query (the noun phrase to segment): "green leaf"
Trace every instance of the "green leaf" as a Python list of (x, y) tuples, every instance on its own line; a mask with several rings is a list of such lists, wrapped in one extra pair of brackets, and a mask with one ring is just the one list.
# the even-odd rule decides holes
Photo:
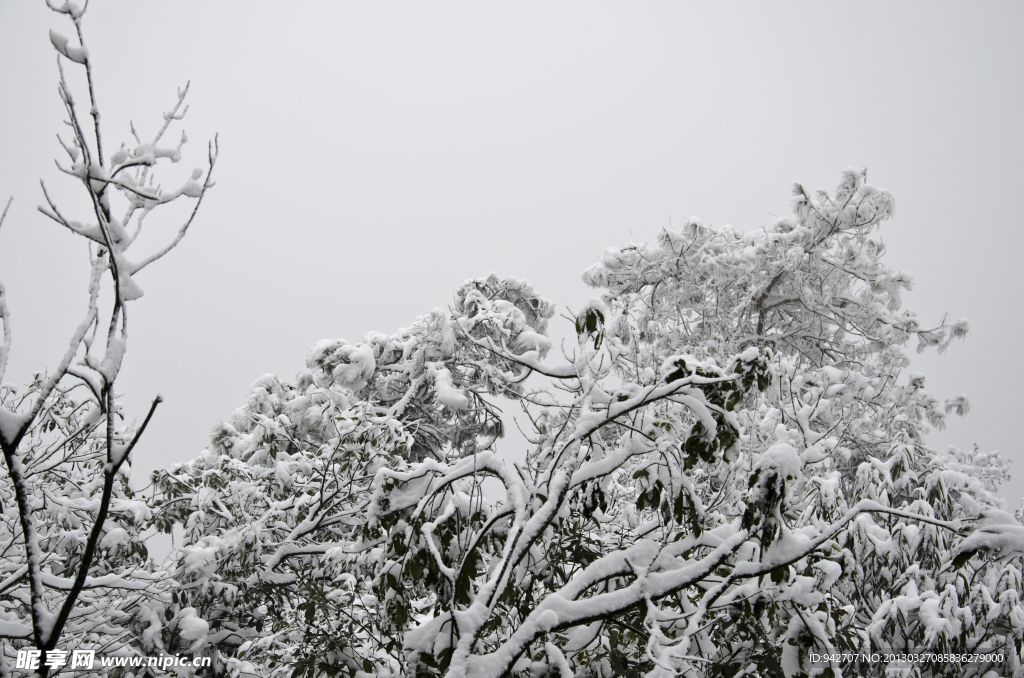
[(691, 431), (691, 435), (688, 437), (683, 446), (684, 453), (691, 457), (697, 456), (704, 457), (707, 453), (709, 447), (704, 437), (704, 427), (698, 422)]
[(613, 671), (620, 674), (627, 672), (629, 668), (624, 660), (624, 656), (613, 649), (608, 656), (609, 662)]
[(447, 671), (455, 647), (447, 647), (438, 654), (437, 663), (438, 668), (442, 673)]
[(429, 653), (421, 652), (419, 656), (419, 662), (424, 665), (430, 668), (438, 668), (437, 662), (433, 656)]
[(953, 569), (958, 569), (962, 567), (969, 561), (976, 551), (965, 551), (960, 553), (953, 558), (952, 565)]
[(779, 584), (789, 580), (790, 577), (789, 566), (785, 565), (773, 569), (770, 573), (771, 579), (774, 583)]
[(393, 608), (392, 617), (393, 623), (400, 628), (405, 626), (405, 625), (408, 620), (408, 612), (404, 605), (399, 605)]
[(472, 551), (465, 557), (465, 562), (462, 568), (462, 575), (456, 583), (455, 600), (457, 603), (468, 606), (472, 603), (472, 580), (477, 576), (477, 564), (480, 559), (480, 555), (476, 551)]
[(660, 510), (662, 517), (663, 521), (667, 524), (672, 522), (672, 509), (669, 501), (665, 501), (660, 504)]

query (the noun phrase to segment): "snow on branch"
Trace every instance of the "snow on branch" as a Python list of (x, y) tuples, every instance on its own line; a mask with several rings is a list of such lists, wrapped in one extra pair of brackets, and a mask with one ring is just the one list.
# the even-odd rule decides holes
[[(125, 423), (114, 389), (127, 350), (128, 302), (142, 297), (142, 289), (133, 277), (141, 268), (163, 257), (181, 241), (211, 183), (210, 174), (216, 159), (216, 139), (209, 145), (207, 168), (195, 171), (176, 191), (164, 192), (152, 179), (162, 160), (179, 161), (186, 135), (172, 152), (149, 145), (105, 160), (92, 64), (80, 22), (87, 6), (49, 1), (47, 6), (73, 23), (77, 42), (54, 29), (48, 36), (58, 55), (58, 91), (72, 135), (68, 141), (57, 137), (71, 164), (57, 167), (83, 188), (91, 211), (82, 221), (67, 217), (41, 182), (45, 203), (38, 211), (62, 227), (89, 240), (90, 271), (85, 312), (55, 366), (37, 373), (25, 387), (0, 384), (0, 441), (6, 471), (0, 479), (0, 499), (9, 509), (7, 521), (0, 521), (0, 591), (9, 602), (0, 621), (0, 634), (23, 639), (42, 654), (59, 647), (76, 646), (125, 655), (163, 648), (154, 639), (152, 627), (140, 627), (141, 619), (170, 600), (168, 578), (149, 561), (142, 533), (153, 514), (128, 484), (131, 454), (161, 401), (158, 395), (140, 426)], [(136, 264), (127, 257), (146, 217), (155, 209), (182, 196), (196, 200), (193, 211), (171, 242)], [(83, 74), (88, 88), (91, 129), (82, 124), (64, 66)], [(0, 378), (12, 350), (11, 320), (5, 289), (0, 284), (0, 323), (4, 332), (0, 350)], [(183, 91), (171, 114), (163, 116), (161, 134), (183, 115)], [(113, 297), (110, 309), (101, 308), (101, 293), (107, 274)], [(13, 647), (6, 647), (0, 662), (13, 661)], [(37, 675), (46, 676), (50, 668), (42, 667)], [(113, 216), (123, 206), (124, 218)]]

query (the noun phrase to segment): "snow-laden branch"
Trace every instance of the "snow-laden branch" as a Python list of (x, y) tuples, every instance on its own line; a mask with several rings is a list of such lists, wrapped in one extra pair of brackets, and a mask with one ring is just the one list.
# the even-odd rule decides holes
[[(139, 298), (143, 292), (132, 276), (173, 249), (185, 235), (207, 190), (214, 185), (209, 176), (216, 158), (216, 139), (208, 151), (209, 168), (189, 178), (180, 189), (168, 192), (147, 189), (158, 161), (179, 161), (185, 137), (175, 150), (155, 147), (171, 121), (182, 119), (184, 90), (170, 113), (165, 115), (156, 141), (129, 156), (119, 151), (106, 161), (90, 53), (80, 23), (86, 6), (47, 0), (49, 8), (72, 21), (78, 43), (55, 30), (48, 37), (58, 56), (58, 91), (71, 137), (59, 141), (71, 164), (57, 167), (82, 185), (92, 212), (83, 222), (64, 214), (41, 181), (44, 200), (38, 211), (64, 228), (89, 240), (90, 274), (87, 284), (87, 308), (57, 363), (23, 388), (0, 384), (0, 446), (4, 458), (6, 486), (0, 490), (17, 509), (17, 519), (4, 524), (6, 542), (0, 537), (1, 560), (10, 564), (0, 586), (10, 604), (0, 634), (30, 640), (31, 646), (44, 654), (66, 640), (86, 641), (102, 651), (124, 652), (130, 643), (152, 643), (136, 635), (134, 615), (160, 605), (169, 580), (148, 570), (139, 527), (152, 516), (145, 503), (134, 498), (127, 482), (130, 456), (161, 400), (157, 396), (140, 426), (118, 424), (122, 410), (114, 391), (127, 348), (128, 323), (126, 302)], [(155, 208), (184, 195), (198, 202), (172, 241), (136, 265), (127, 252), (141, 230), (143, 219)], [(12, 332), (5, 290), (0, 284), (0, 383), (9, 357)], [(90, 126), (80, 119), (68, 75), (79, 66), (87, 86)], [(109, 316), (101, 317), (100, 300), (107, 271), (114, 294)], [(113, 199), (127, 200), (124, 223), (112, 215)], [(95, 342), (103, 323), (106, 342)], [(36, 675), (47, 676), (51, 667), (41, 666)], [(134, 234), (129, 235), (131, 218), (136, 220)]]
[[(649, 573), (624, 588), (576, 600), (568, 599), (557, 593), (550, 594), (497, 650), (483, 655), (471, 656), (462, 642), (453, 656), (452, 664), (447, 674), (451, 678), (477, 677), (500, 678), (536, 637), (551, 631), (611, 617), (649, 598), (659, 598), (702, 580), (739, 548), (748, 535), (742, 530), (725, 540), (705, 557), (667, 573)], [(657, 544), (642, 542), (629, 554), (637, 558), (633, 568), (646, 568), (652, 563), (657, 553)], [(610, 561), (594, 568), (592, 572), (583, 571), (581, 586), (587, 586), (616, 575)], [(624, 553), (618, 560), (624, 562), (628, 559)]]

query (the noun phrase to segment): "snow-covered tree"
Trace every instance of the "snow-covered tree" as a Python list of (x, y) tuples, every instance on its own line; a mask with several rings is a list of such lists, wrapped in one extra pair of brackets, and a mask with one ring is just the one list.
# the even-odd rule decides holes
[[(155, 183), (155, 167), (162, 161), (179, 162), (185, 138), (168, 148), (159, 145), (170, 125), (184, 116), (185, 87), (149, 142), (133, 131), (134, 141), (113, 151), (104, 147), (92, 63), (81, 32), (84, 9), (69, 2), (58, 5), (48, 1), (50, 8), (70, 20), (76, 39), (50, 31), (60, 71), (58, 93), (67, 115), (68, 138), (58, 137), (68, 158), (57, 166), (81, 186), (91, 211), (79, 221), (60, 209), (43, 183), (44, 204), (38, 211), (88, 243), (90, 269), (86, 310), (57, 365), (23, 386), (0, 385), (0, 446), (5, 462), (0, 484), (0, 633), (5, 640), (0, 658), (0, 675), (10, 675), (18, 649), (36, 651), (36, 675), (45, 676), (58, 665), (71, 664), (66, 655), (47, 665), (47, 652), (66, 652), (69, 647), (111, 655), (139, 652), (138, 638), (158, 622), (154, 608), (160, 608), (167, 577), (151, 565), (140, 534), (151, 516), (147, 503), (129, 487), (130, 455), (161, 399), (157, 395), (141, 425), (125, 424), (114, 388), (127, 346), (128, 304), (144, 294), (134, 275), (166, 254), (183, 238), (208, 188), (216, 153), (211, 145), (207, 169), (197, 168), (175, 190), (165, 190)], [(166, 245), (137, 259), (129, 259), (131, 247), (152, 211), (183, 196), (196, 202), (186, 221)], [(0, 346), (0, 383), (12, 345), (12, 322), (4, 288), (0, 284), (0, 319), (4, 338)], [(75, 68), (81, 75), (89, 119), (81, 116), (64, 69)]]
[(406, 470), (412, 465), (477, 454), (490, 449), (503, 432), (501, 415), (487, 397), (522, 393), (519, 384), (530, 372), (518, 359), (502, 359), (463, 332), (460, 323), (509, 353), (547, 349), (546, 326), (555, 309), (524, 282), (494, 277), (465, 284), (458, 292), (456, 314), (438, 309), (394, 336), (370, 334), (358, 345), (339, 340), (320, 342), (307, 357), (308, 370), (292, 385), (269, 374), (254, 382), (248, 403), (214, 431), (211, 448), (193, 462), (153, 474), (155, 526), (170, 532), (175, 522), (185, 525), (185, 543), (174, 566), (177, 608), (193, 608), (210, 623), (209, 644), (224, 648), (230, 665), (240, 670), (290, 676), (298, 669), (314, 674), (337, 667), (371, 671), (373, 666), (397, 672), (404, 660), (400, 638), (411, 619), (405, 607), (394, 608), (398, 617), (385, 616), (370, 591), (379, 573), (379, 553), (352, 546), (374, 537), (367, 521), (377, 472), (382, 468)]
[[(210, 448), (195, 461), (154, 473), (154, 518), (163, 530), (183, 523), (186, 538), (171, 567), (178, 589), (169, 614), (191, 609), (210, 624), (204, 641), (219, 649), (233, 675), (660, 676), (944, 675), (1022, 677), (1024, 527), (994, 492), (1007, 477), (1007, 462), (995, 453), (932, 450), (924, 437), (949, 414), (970, 409), (963, 395), (942, 402), (924, 390), (924, 376), (908, 371), (907, 343), (942, 350), (968, 330), (964, 321), (926, 326), (901, 305), (911, 277), (885, 266), (878, 226), (894, 211), (891, 194), (866, 184), (866, 172), (847, 169), (836, 192), (811, 194), (797, 185), (793, 217), (745, 234), (689, 220), (680, 230), (664, 229), (654, 243), (609, 249), (583, 278), (602, 293), (574, 317), (578, 343), (552, 359), (546, 329), (555, 308), (521, 280), (490, 278), (465, 282), (449, 310), (438, 309), (392, 337), (371, 332), (357, 344), (331, 340), (314, 347), (294, 384), (269, 375), (254, 383), (249, 402), (216, 430)], [(522, 461), (498, 456), (501, 400), (520, 404), (531, 447)], [(872, 653), (936, 653), (946, 660), (887, 664), (866, 658)]]

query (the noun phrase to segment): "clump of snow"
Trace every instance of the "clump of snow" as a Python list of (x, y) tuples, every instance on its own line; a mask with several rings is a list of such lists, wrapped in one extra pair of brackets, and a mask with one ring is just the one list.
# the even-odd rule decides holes
[(552, 346), (550, 339), (542, 334), (529, 330), (525, 330), (516, 337), (513, 347), (522, 352), (531, 351), (537, 351), (539, 357), (544, 358)]
[(739, 359), (744, 362), (750, 362), (757, 359), (760, 353), (759, 349), (755, 346), (751, 346), (744, 351), (740, 354)]
[(376, 361), (372, 346), (363, 343), (352, 345), (342, 339), (320, 340), (306, 356), (306, 366), (316, 371), (316, 383), (322, 387), (328, 387), (332, 382), (356, 392), (364, 388), (376, 369)]
[(568, 663), (565, 657), (558, 647), (550, 642), (544, 643), (547, 656), (554, 667), (558, 669), (560, 678), (574, 678), (575, 673)]
[(182, 548), (183, 554), (182, 563), (186, 575), (193, 574), (201, 576), (212, 576), (216, 568), (217, 557), (221, 550), (220, 540), (216, 536), (209, 535), (201, 539), (195, 546), (186, 546)]
[(548, 609), (541, 613), (537, 618), (536, 622), (538, 627), (539, 627), (545, 631), (548, 631), (557, 626), (559, 619), (557, 612), (551, 609)]
[(837, 499), (840, 495), (841, 473), (838, 471), (832, 471), (826, 475), (813, 477), (812, 480), (818, 489), (821, 506), (829, 508), (835, 506)]
[(99, 423), (104, 418), (104, 414), (103, 410), (98, 403), (92, 402), (89, 405), (87, 410), (82, 419), (82, 426), (93, 426)]
[(702, 359), (690, 354), (681, 354), (668, 357), (661, 363), (660, 372), (667, 375), (682, 369), (685, 373), (692, 374), (698, 369), (711, 374), (718, 374), (722, 372), (714, 358)]
[(823, 591), (831, 588), (833, 584), (837, 581), (842, 574), (842, 566), (837, 562), (829, 560), (823, 560), (813, 563), (814, 568), (820, 571), (822, 576), (820, 587)]
[(130, 537), (125, 529), (119, 527), (115, 527), (107, 532), (101, 541), (100, 546), (107, 549), (115, 549), (121, 545), (126, 545), (130, 543)]
[(88, 50), (84, 47), (75, 47), (68, 44), (68, 38), (52, 30), (49, 33), (50, 41), (58, 52), (72, 61), (81, 64), (85, 64), (88, 58)]
[(605, 302), (599, 298), (592, 298), (583, 305), (577, 315), (578, 320), (584, 320), (588, 311), (596, 311), (602, 314), (603, 317), (607, 319), (609, 316), (609, 310)]
[(426, 374), (434, 381), (435, 392), (439, 401), (446, 406), (455, 411), (463, 410), (469, 407), (470, 400), (464, 393), (453, 385), (450, 371), (439, 363), (430, 363)]
[(266, 373), (250, 384), (250, 391), (260, 388), (264, 388), (267, 392), (271, 392), (278, 382), (277, 375), (270, 373)]
[(18, 432), (25, 423), (28, 418), (24, 415), (16, 414), (4, 407), (0, 405), (0, 434), (5, 444), (10, 445), (13, 441)]
[(798, 638), (806, 631), (806, 626), (801, 620), (800, 616), (794, 615), (791, 620), (785, 634), (781, 658), (781, 666), (785, 677), (789, 678), (801, 674), (802, 666), (803, 651), (798, 644)]
[(123, 338), (113, 337), (108, 342), (107, 348), (104, 357), (98, 370), (104, 377), (108, 383), (112, 383), (118, 375), (126, 348), (126, 343)]
[(788, 443), (780, 442), (772, 446), (762, 454), (755, 468), (777, 470), (780, 476), (789, 480), (799, 479), (801, 472), (801, 459), (793, 446)]
[(975, 552), (979, 550), (986, 550), (1001, 558), (1008, 558), (1024, 555), (1024, 526), (1011, 514), (995, 509), (991, 509), (984, 512), (978, 522), (975, 530), (959, 544), (958, 552), (962, 554)]
[(340, 351), (343, 362), (335, 367), (332, 373), (336, 381), (341, 385), (354, 391), (361, 390), (373, 374), (376, 368), (375, 358), (372, 348), (364, 344), (358, 344)]
[(193, 649), (205, 643), (206, 638), (209, 632), (209, 625), (206, 621), (199, 617), (194, 607), (188, 607), (181, 610), (178, 622), (178, 631), (181, 638), (185, 640), (194, 641)]
[(926, 599), (922, 602), (918, 611), (919, 618), (925, 627), (925, 643), (929, 648), (940, 637), (950, 637), (953, 633), (952, 623), (941, 613), (940, 606), (941, 600), (936, 597)]

